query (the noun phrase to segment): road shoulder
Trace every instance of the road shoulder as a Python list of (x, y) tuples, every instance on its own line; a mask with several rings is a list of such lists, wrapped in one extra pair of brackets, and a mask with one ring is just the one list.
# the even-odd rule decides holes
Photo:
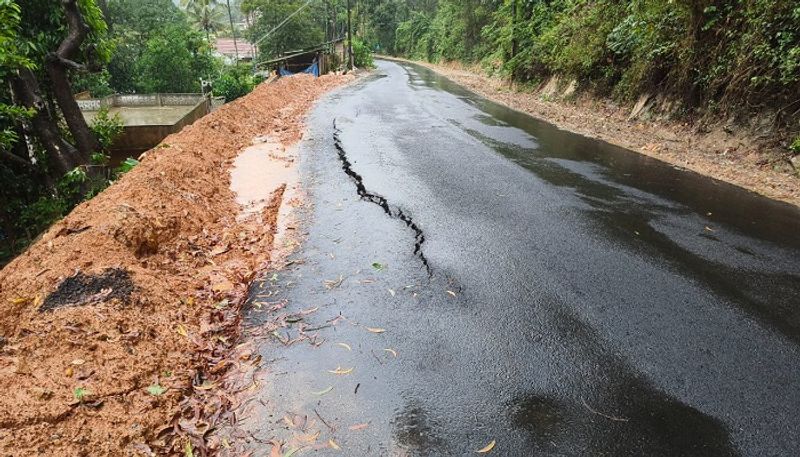
[(426, 67), (480, 95), (495, 102), (546, 121), (562, 129), (607, 142), (710, 177), (733, 184), (773, 199), (800, 206), (800, 174), (783, 158), (779, 158), (774, 148), (765, 147), (763, 141), (744, 134), (725, 132), (722, 126), (700, 134), (689, 124), (659, 120), (630, 120), (630, 108), (585, 95), (563, 98), (544, 96), (546, 88), (532, 92), (523, 92), (512, 89), (507, 81), (486, 76), (456, 64), (434, 64), (391, 57), (380, 56), (381, 59), (409, 62)]

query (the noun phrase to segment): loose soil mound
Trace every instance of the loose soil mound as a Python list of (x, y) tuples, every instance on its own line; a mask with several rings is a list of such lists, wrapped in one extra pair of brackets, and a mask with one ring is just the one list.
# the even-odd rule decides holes
[(197, 456), (205, 453), (204, 437), (225, 407), (225, 392), (216, 393), (215, 379), (227, 368), (226, 358), (237, 330), (239, 305), (253, 274), (268, 261), (282, 188), (277, 190), (261, 215), (262, 224), (236, 222), (240, 210), (229, 187), (229, 169), (235, 156), (258, 135), (268, 135), (286, 145), (300, 140), (303, 117), (320, 94), (344, 82), (344, 77), (328, 76), (317, 79), (299, 76), (260, 86), (251, 95), (223, 107), (169, 138), (148, 153), (139, 166), (96, 198), (80, 206), (53, 227), (27, 251), (0, 271), (0, 391), (0, 449), (3, 455), (145, 455), (184, 452), (189, 445)]

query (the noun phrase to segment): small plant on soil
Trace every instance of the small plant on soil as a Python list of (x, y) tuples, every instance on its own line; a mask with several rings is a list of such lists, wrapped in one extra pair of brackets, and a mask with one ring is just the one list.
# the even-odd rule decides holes
[(160, 396), (164, 394), (168, 389), (156, 383), (148, 387), (147, 390), (148, 393), (153, 396)]
[(86, 398), (90, 395), (90, 391), (84, 387), (76, 387), (73, 392), (74, 397), (77, 402), (83, 403)]
[(790, 150), (796, 155), (800, 154), (800, 136), (798, 136), (790, 146)]

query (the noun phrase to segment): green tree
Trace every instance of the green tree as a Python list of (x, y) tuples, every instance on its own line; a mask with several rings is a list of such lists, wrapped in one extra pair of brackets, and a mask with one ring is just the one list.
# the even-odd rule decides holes
[(252, 66), (248, 64), (235, 64), (224, 67), (221, 73), (213, 82), (213, 93), (218, 96), (222, 96), (229, 102), (245, 95), (252, 91), (257, 82), (252, 72)]
[[(13, 0), (0, 0), (0, 76), (9, 83), (0, 87), (0, 177), (5, 185), (0, 188), (0, 238), (8, 242), (0, 257), (13, 253), (19, 246), (17, 239), (30, 239), (63, 212), (61, 182), (70, 174), (86, 174), (79, 167), (88, 164), (92, 153), (98, 150), (99, 144), (83, 118), (72, 95), (73, 89), (70, 79), (77, 73), (90, 72), (101, 68), (111, 49), (105, 39), (106, 28), (100, 10), (93, 0), (32, 0), (22, 9)], [(67, 131), (58, 127), (62, 119)]]
[(242, 11), (246, 14), (252, 14), (257, 17), (256, 21), (248, 31), (250, 41), (258, 44), (262, 60), (277, 56), (285, 52), (311, 47), (321, 44), (325, 39), (325, 4), (316, 1), (310, 6), (303, 9), (271, 34), (267, 35), (306, 3), (305, 0), (244, 0), (241, 5)]
[(136, 86), (139, 92), (149, 93), (154, 92), (200, 92), (200, 78), (211, 79), (216, 75), (219, 68), (219, 64), (212, 54), (209, 45), (198, 32), (193, 30), (186, 25), (175, 24), (168, 27), (160, 33), (155, 34), (147, 41), (144, 51), (135, 64)]
[(217, 32), (224, 30), (228, 27), (226, 22), (229, 14), (227, 8), (213, 0), (182, 0), (182, 3), (188, 16), (190, 23), (200, 30), (204, 31), (207, 39), (210, 43), (210, 33)]
[(137, 92), (199, 92), (199, 78), (213, 78), (218, 67), (209, 45), (199, 32), (191, 27), (186, 14), (170, 0), (111, 0), (109, 4), (109, 15), (116, 51), (109, 65), (109, 84), (114, 91), (126, 93)]

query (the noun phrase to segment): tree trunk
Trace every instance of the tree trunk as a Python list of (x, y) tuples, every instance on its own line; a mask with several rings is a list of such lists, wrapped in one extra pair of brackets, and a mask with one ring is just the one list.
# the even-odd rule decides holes
[(74, 58), (78, 52), (89, 31), (81, 16), (76, 0), (61, 0), (69, 28), (67, 36), (61, 43), (56, 52), (47, 55), (45, 61), (45, 68), (51, 80), (53, 92), (61, 111), (78, 148), (83, 164), (88, 163), (90, 157), (93, 152), (99, 151), (100, 147), (98, 142), (85, 120), (81, 111), (73, 95), (67, 72), (69, 68), (78, 69), (83, 69), (83, 66), (74, 62)]
[(34, 109), (35, 113), (31, 121), (33, 129), (41, 144), (47, 150), (51, 174), (61, 176), (82, 164), (79, 152), (70, 144), (63, 140), (54, 119), (50, 116), (40, 93), (38, 83), (34, 74), (28, 69), (21, 69), (11, 82), (15, 97), (25, 107)]
[[(9, 207), (5, 197), (0, 190), (0, 228), (4, 233), (9, 255), (13, 256), (16, 250), (16, 245), (17, 235), (15, 232), (12, 220), (4, 209)], [(3, 263), (0, 263), (0, 267), (2, 267)]]
[(348, 53), (348, 61), (347, 65), (349, 70), (353, 70), (355, 66), (354, 63), (354, 59), (352, 41), (353, 37), (352, 32), (352, 23), (351, 0), (347, 0), (347, 25), (348, 45), (347, 49)]

